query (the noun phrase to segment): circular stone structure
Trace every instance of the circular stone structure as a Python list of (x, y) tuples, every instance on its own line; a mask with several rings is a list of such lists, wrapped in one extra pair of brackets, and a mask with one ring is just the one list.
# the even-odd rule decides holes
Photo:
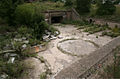
[(58, 49), (65, 53), (75, 56), (80, 56), (87, 55), (96, 50), (98, 48), (91, 42), (90, 42), (83, 40), (64, 40), (66, 41), (62, 41), (58, 43)]

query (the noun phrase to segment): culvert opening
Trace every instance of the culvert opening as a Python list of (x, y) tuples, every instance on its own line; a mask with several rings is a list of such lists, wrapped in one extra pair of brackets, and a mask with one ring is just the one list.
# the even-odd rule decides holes
[(63, 19), (63, 16), (53, 16), (51, 19), (51, 23), (61, 23)]

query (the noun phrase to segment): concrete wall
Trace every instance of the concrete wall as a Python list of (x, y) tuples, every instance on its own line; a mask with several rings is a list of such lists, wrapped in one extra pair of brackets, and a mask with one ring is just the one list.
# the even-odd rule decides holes
[(80, 16), (75, 9), (71, 9), (73, 10), (65, 11), (57, 11), (53, 10), (44, 12), (45, 18), (48, 23), (51, 24), (51, 20), (52, 16), (63, 16), (63, 19), (66, 20), (80, 20)]
[(109, 59), (111, 56), (113, 52), (112, 51), (118, 46), (120, 46), (120, 37), (118, 37), (114, 39), (110, 42), (104, 46), (95, 51), (88, 56), (82, 59), (79, 59), (74, 62), (67, 67), (65, 68), (61, 71), (55, 76), (55, 79), (80, 79), (89, 77), (90, 75), (101, 67), (105, 64), (105, 62), (109, 61)]
[(50, 24), (51, 24), (51, 18), (54, 16), (62, 16), (64, 20), (71, 20), (72, 18), (72, 11), (46, 11), (48, 12), (44, 12), (46, 21)]
[(80, 16), (77, 11), (73, 8), (72, 9), (72, 20), (80, 20)]

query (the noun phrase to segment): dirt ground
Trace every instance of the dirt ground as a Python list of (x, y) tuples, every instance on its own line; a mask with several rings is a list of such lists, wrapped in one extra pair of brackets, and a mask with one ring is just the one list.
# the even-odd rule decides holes
[[(81, 58), (87, 55), (88, 55), (100, 47), (106, 44), (112, 40), (112, 38), (106, 36), (102, 37), (99, 36), (100, 33), (99, 33), (88, 35), (89, 34), (81, 31), (82, 30), (77, 30), (77, 28), (72, 25), (65, 25), (65, 27), (60, 26), (56, 25), (53, 25), (60, 31), (60, 35), (55, 39), (51, 41), (48, 45), (48, 49), (45, 51), (38, 53), (38, 57), (42, 57), (41, 56), (49, 63), (50, 68), (52, 72), (52, 75), (48, 77), (51, 79), (53, 79), (56, 74), (65, 67), (69, 65), (70, 63), (74, 62), (77, 58)], [(98, 36), (98, 38), (95, 37)]]

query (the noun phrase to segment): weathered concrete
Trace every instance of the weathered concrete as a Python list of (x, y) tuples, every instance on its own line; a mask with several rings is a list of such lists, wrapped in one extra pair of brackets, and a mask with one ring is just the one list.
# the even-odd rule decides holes
[(78, 79), (80, 76), (82, 74), (89, 69), (95, 64), (100, 61), (103, 57), (112, 52), (112, 50), (116, 48), (116, 47), (120, 45), (120, 37), (118, 37), (116, 38), (107, 44), (95, 51), (89, 55), (89, 56), (82, 59), (79, 59), (74, 62), (67, 67), (65, 68), (61, 71), (55, 76), (55, 79)]
[(61, 16), (61, 18), (62, 16), (61, 21), (66, 20), (80, 20), (80, 16), (78, 12), (77, 14), (77, 12), (74, 8), (71, 10), (48, 10), (44, 12), (43, 12), (45, 16), (45, 20), (50, 24), (52, 23), (52, 17), (57, 17)]
[[(50, 43), (49, 41), (48, 47), (49, 48), (45, 51), (38, 53), (38, 55), (39, 57), (37, 58), (42, 57), (49, 63), (52, 74), (51, 74), (50, 78), (47, 79), (53, 79), (54, 76), (58, 73), (64, 68), (68, 66), (70, 63), (75, 61), (78, 57), (78, 56), (74, 56), (69, 54), (67, 54), (59, 50), (57, 47), (59, 43), (59, 42), (63, 41), (67, 39), (71, 39), (84, 40), (88, 40), (93, 42), (97, 44), (101, 47), (106, 44), (112, 40), (113, 39), (107, 36), (101, 37), (100, 36), (97, 38), (96, 39), (96, 34), (88, 35), (86, 34), (88, 33), (82, 32), (75, 27), (73, 26), (75, 25), (65, 25), (65, 27), (62, 27), (62, 26), (58, 24), (59, 25), (54, 26), (60, 31), (60, 34), (57, 39), (53, 40)], [(83, 56), (79, 56), (79, 58), (79, 59), (87, 56), (85, 55)], [(84, 49), (81, 50), (85, 50), (87, 49), (85, 46)], [(86, 50), (85, 53), (87, 53)], [(83, 43), (82, 41), (81, 43)], [(81, 51), (80, 49), (79, 51)], [(73, 45), (74, 47), (74, 44)]]
[[(81, 39), (77, 40), (67, 40), (60, 43), (58, 43), (59, 50), (60, 48), (61, 50), (62, 51), (66, 53), (70, 54), (74, 56), (81, 56), (88, 55), (92, 52), (96, 50), (97, 48), (94, 44), (90, 42), (86, 42), (85, 40), (79, 40)], [(86, 49), (87, 47), (87, 51)]]

